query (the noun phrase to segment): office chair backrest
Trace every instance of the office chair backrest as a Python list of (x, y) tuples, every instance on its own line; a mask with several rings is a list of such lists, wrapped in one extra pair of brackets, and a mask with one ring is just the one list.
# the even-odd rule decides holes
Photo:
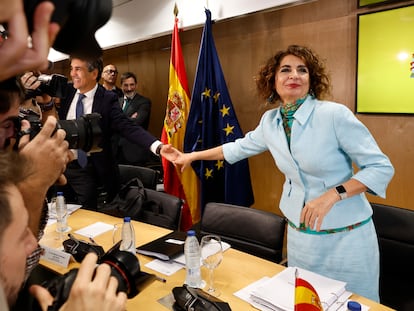
[(142, 212), (138, 216), (133, 219), (173, 230), (180, 230), (181, 216), (181, 212), (183, 204), (183, 201), (179, 198), (173, 195), (168, 194), (164, 192), (161, 192), (150, 189), (145, 189), (147, 202), (143, 204)]
[(136, 166), (123, 164), (119, 164), (120, 180), (121, 184), (124, 184), (130, 180), (136, 177), (140, 179), (144, 186), (146, 188), (155, 190), (157, 185), (158, 179), (158, 172), (153, 169), (141, 166)]
[(221, 236), (222, 240), (229, 243), (234, 248), (254, 255), (277, 263), (281, 262), (286, 223), (284, 218), (276, 214), (256, 209), (221, 203), (211, 203), (206, 204), (201, 220), (200, 231), (200, 235), (215, 234)]
[(380, 297), (381, 303), (400, 311), (414, 310), (414, 296), (412, 292), (412, 281), (414, 277), (414, 211), (406, 209), (374, 203), (371, 203), (373, 210), (373, 219), (376, 229), (378, 237), (380, 253)]

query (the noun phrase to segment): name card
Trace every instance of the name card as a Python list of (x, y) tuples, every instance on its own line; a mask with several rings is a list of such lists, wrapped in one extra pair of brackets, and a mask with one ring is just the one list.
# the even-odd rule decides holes
[(63, 267), (67, 269), (71, 256), (72, 255), (61, 250), (52, 248), (45, 246), (41, 246), (44, 250), (43, 254), (41, 257), (41, 259), (45, 260)]

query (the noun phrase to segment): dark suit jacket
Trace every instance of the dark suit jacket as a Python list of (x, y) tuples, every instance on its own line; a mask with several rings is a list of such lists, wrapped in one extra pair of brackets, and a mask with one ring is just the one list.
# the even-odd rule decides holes
[[(105, 90), (103, 86), (99, 85), (95, 95), (92, 108), (92, 112), (99, 113), (102, 117), (100, 121), (100, 125), (102, 130), (102, 139), (99, 145), (103, 150), (100, 152), (91, 154), (90, 159), (96, 170), (99, 179), (103, 184), (111, 199), (116, 194), (119, 188), (119, 172), (116, 160), (113, 155), (111, 138), (114, 134), (118, 134), (136, 144), (149, 148), (157, 139), (141, 127), (133, 123), (123, 112), (119, 105), (118, 98), (114, 92)], [(71, 84), (67, 93), (67, 97), (62, 102), (59, 111), (59, 116), (62, 120), (66, 119), (69, 108), (76, 91)]]
[[(134, 123), (141, 126), (147, 130), (149, 124), (151, 108), (151, 103), (150, 99), (143, 96), (137, 93), (132, 99), (124, 112)], [(122, 158), (126, 160), (128, 164), (137, 164), (142, 165), (150, 159), (150, 153), (147, 148), (141, 146), (133, 143), (124, 137), (119, 137), (119, 142), (120, 152), (122, 152)], [(119, 98), (120, 107), (122, 107), (124, 100), (123, 96)], [(132, 118), (133, 113), (137, 113), (137, 118)]]

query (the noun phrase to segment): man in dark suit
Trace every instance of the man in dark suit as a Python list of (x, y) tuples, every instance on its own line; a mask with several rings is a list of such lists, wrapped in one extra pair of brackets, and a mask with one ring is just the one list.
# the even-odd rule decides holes
[(123, 96), (123, 92), (120, 88), (116, 86), (116, 83), (118, 75), (118, 71), (116, 66), (112, 64), (109, 64), (104, 67), (102, 74), (102, 79), (103, 83), (102, 84), (105, 89), (112, 91), (116, 93), (118, 97), (122, 97)]
[[(70, 74), (74, 86), (69, 86), (66, 98), (62, 101), (58, 112), (60, 119), (75, 119), (80, 112), (78, 108), (83, 110), (82, 114), (98, 113), (102, 116), (99, 122), (102, 132), (102, 138), (100, 144), (102, 152), (88, 154), (86, 160), (84, 153), (80, 150), (73, 150), (77, 159), (69, 163), (65, 172), (68, 183), (76, 194), (78, 200), (86, 209), (97, 209), (98, 188), (107, 194), (107, 200), (112, 200), (119, 190), (119, 170), (113, 154), (111, 141), (113, 134), (118, 134), (134, 143), (149, 149), (155, 154), (160, 154), (163, 148), (162, 143), (141, 127), (133, 123), (123, 112), (118, 102), (118, 98), (114, 92), (105, 90), (98, 82), (101, 76), (103, 65), (101, 59), (95, 60), (90, 60), (79, 57), (72, 56), (70, 60), (71, 67)], [(174, 160), (175, 151), (161, 154), (168, 160)]]
[[(123, 96), (118, 99), (124, 113), (136, 124), (147, 130), (149, 124), (151, 109), (151, 100), (141, 95), (136, 92), (137, 83), (137, 79), (135, 74), (131, 72), (126, 72), (121, 75), (121, 85), (123, 93)], [(118, 137), (116, 144), (116, 157), (119, 163), (142, 166), (150, 160), (151, 155), (148, 148), (132, 143), (126, 137)]]

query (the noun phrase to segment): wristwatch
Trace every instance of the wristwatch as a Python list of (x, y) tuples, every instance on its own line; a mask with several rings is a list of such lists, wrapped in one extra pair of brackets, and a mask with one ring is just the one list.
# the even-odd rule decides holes
[(50, 110), (54, 108), (55, 104), (54, 99), (53, 99), (48, 103), (44, 104), (40, 103), (37, 103), (39, 106), (42, 112), (45, 112)]
[(160, 156), (161, 148), (165, 145), (163, 144), (162, 143), (158, 145), (156, 149), (156, 152), (155, 153), (159, 156)]
[(336, 192), (339, 196), (341, 201), (342, 200), (343, 200), (347, 198), (348, 197), (347, 194), (346, 190), (343, 185), (338, 185), (340, 186), (336, 186), (335, 189)]

